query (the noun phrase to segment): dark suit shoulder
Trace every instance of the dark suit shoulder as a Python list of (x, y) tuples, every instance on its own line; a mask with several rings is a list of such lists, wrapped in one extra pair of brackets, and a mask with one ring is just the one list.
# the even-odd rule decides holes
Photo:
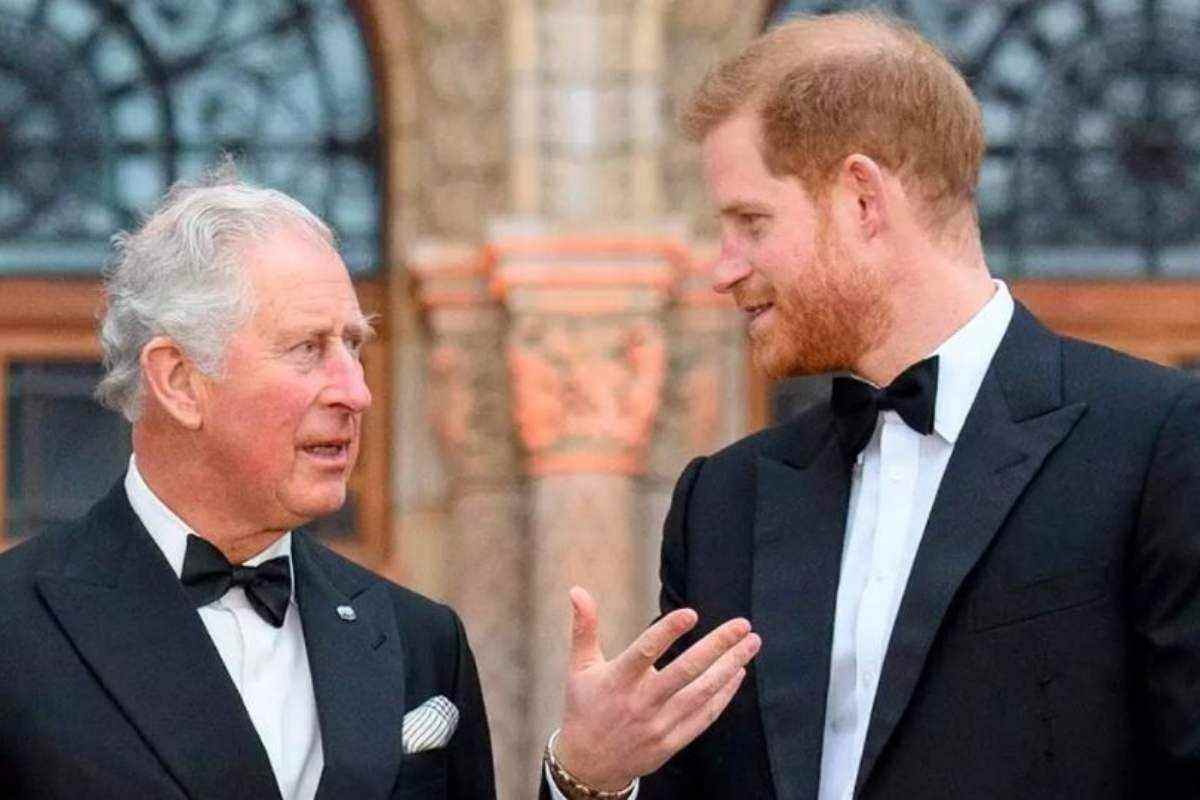
[(37, 575), (60, 572), (72, 547), (86, 528), (85, 519), (59, 526), (21, 542), (0, 555), (0, 585), (6, 588), (0, 594), (0, 611), (33, 598), (33, 585)]
[(35, 588), (35, 576), (55, 561), (53, 554), (59, 549), (47, 538), (53, 534), (46, 534), (21, 543), (0, 555), (0, 631), (9, 629), (11, 623), (22, 624), (38, 601)]
[(1102, 400), (1127, 403), (1142, 410), (1172, 405), (1188, 387), (1200, 384), (1193, 376), (1180, 370), (1164, 366), (1120, 352), (1104, 346), (1064, 336), (1062, 340), (1064, 391), (1066, 402)]
[(685, 531), (690, 559), (703, 553), (703, 543), (710, 542), (728, 556), (727, 546), (734, 541), (742, 541), (750, 533), (761, 465), (764, 461), (782, 463), (799, 469), (808, 465), (832, 433), (830, 412), (823, 403), (804, 412), (788, 422), (754, 433), (690, 465), (679, 482), (665, 528), (664, 547), (664, 565), (669, 548), (679, 546), (673, 563), (682, 564), (686, 561), (682, 548)]
[(745, 490), (755, 474), (754, 465), (761, 457), (798, 466), (805, 466), (805, 462), (815, 454), (826, 437), (831, 434), (831, 416), (827, 405), (822, 403), (807, 409), (789, 421), (753, 433), (723, 448), (705, 459), (699, 471), (696, 489), (702, 491), (724, 485), (730, 491), (736, 492)]
[(798, 450), (817, 443), (827, 433), (831, 417), (828, 407), (823, 403), (818, 403), (786, 422), (771, 426), (746, 436), (728, 445), (710, 456), (708, 461), (717, 463), (753, 461), (760, 457), (783, 458)]
[[(89, 541), (89, 517), (56, 526), (21, 542), (0, 555), (0, 635), (9, 650), (0, 659), (0, 683), (7, 683), (0, 695), (16, 686), (11, 670), (29, 671), (30, 657), (45, 658), (49, 652), (48, 638), (58, 638), (58, 628), (43, 598), (39, 586), (44, 579), (57, 580), (66, 575), (81, 550), (80, 543)], [(90, 561), (85, 559), (75, 565), (86, 569)]]

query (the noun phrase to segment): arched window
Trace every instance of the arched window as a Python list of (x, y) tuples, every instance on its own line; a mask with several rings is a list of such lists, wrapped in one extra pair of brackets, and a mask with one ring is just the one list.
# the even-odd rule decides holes
[[(129, 452), (128, 425), (89, 399), (100, 372), (93, 320), (99, 303), (98, 272), (109, 257), (112, 234), (135, 226), (174, 180), (198, 177), (228, 152), (248, 179), (293, 194), (333, 225), (367, 310), (382, 311), (382, 280), (372, 278), (385, 262), (382, 233), (382, 146), (371, 64), (359, 19), (345, 0), (0, 0), (0, 487), (0, 547), (80, 515), (122, 473)], [(364, 423), (364, 442), (346, 510), (321, 524), (345, 551), (369, 561), (385, 544), (388, 473), (386, 432), (387, 382), (386, 333), (364, 353), (364, 363), (381, 409)]]
[(224, 151), (235, 155), (249, 178), (292, 194), (330, 221), (339, 234), (347, 262), (357, 273), (371, 270), (381, 262), (379, 140), (369, 60), (356, 19), (341, 0), (0, 0), (0, 269), (10, 272), (95, 272), (107, 258), (111, 234), (133, 226), (175, 179), (196, 177)]
[[(911, 20), (955, 57), (982, 104), (988, 145), (978, 198), (987, 257), (994, 270), (1011, 277), (1071, 276), (1190, 277), (1200, 275), (1200, 97), (1200, 61), (1195, 44), (1200, 33), (1200, 6), (1193, 0), (1034, 0), (976, 3), (947, 0), (896, 0), (871, 6), (888, 8)], [(794, 0), (777, 4), (768, 22), (773, 24), (797, 11), (817, 12), (861, 7), (866, 3)]]

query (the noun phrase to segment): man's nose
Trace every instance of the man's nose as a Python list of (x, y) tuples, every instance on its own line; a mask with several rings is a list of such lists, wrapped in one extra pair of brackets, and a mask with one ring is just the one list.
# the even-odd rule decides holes
[(372, 395), (365, 381), (363, 366), (358, 356), (343, 345), (337, 349), (337, 354), (332, 357), (329, 367), (332, 372), (331, 378), (326, 394), (326, 402), (332, 405), (339, 405), (354, 413), (359, 413), (366, 410), (371, 405)]
[(713, 266), (712, 271), (713, 289), (718, 293), (730, 293), (734, 286), (749, 276), (752, 271), (747, 260), (740, 254), (734, 251), (729, 246), (722, 246), (721, 252)]

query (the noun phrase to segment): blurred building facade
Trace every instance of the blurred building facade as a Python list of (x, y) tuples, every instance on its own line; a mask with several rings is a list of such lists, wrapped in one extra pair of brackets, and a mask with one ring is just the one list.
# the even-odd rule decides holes
[[(539, 752), (558, 715), (568, 628), (567, 587), (579, 582), (598, 596), (610, 654), (654, 616), (658, 536), (674, 480), (688, 459), (789, 414), (822, 393), (820, 378), (770, 386), (748, 369), (738, 317), (705, 278), (715, 245), (694, 147), (682, 141), (673, 123), (676, 108), (710, 65), (789, 12), (855, 7), (863, 3), (664, 0), (0, 0), (0, 406), (0, 547), (81, 512), (121, 474), (128, 451), (125, 425), (87, 400), (99, 353), (92, 329), (109, 235), (137, 220), (175, 178), (194, 178), (222, 152), (237, 154), (246, 176), (295, 194), (335, 224), (366, 309), (380, 313), (380, 335), (363, 357), (375, 398), (347, 512), (317, 525), (333, 546), (407, 585), (455, 605), (466, 621), (485, 683), (503, 798), (531, 797)], [(1023, 299), (1055, 327), (1186, 368), (1200, 355), (1200, 228), (1200, 61), (1188, 45), (1200, 31), (1195, 0), (1063, 0), (994, 2), (896, 0), (878, 5), (908, 16), (956, 55), (983, 102), (990, 147), (979, 197), (989, 261)]]

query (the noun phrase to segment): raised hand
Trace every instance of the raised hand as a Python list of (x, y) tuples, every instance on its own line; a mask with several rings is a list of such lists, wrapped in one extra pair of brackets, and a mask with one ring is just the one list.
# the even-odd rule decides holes
[(653, 665), (678, 638), (696, 626), (697, 612), (686, 608), (673, 610), (643, 632), (627, 649), (611, 661), (605, 660), (599, 644), (597, 603), (586, 590), (576, 586), (569, 592), (573, 610), (572, 639), (562, 728), (555, 747), (557, 761), (578, 779), (599, 790), (620, 791), (634, 779), (657, 769), (713, 723), (733, 697), (745, 675), (745, 666), (762, 645), (747, 620), (740, 618), (727, 621), (693, 645), (660, 671)]

